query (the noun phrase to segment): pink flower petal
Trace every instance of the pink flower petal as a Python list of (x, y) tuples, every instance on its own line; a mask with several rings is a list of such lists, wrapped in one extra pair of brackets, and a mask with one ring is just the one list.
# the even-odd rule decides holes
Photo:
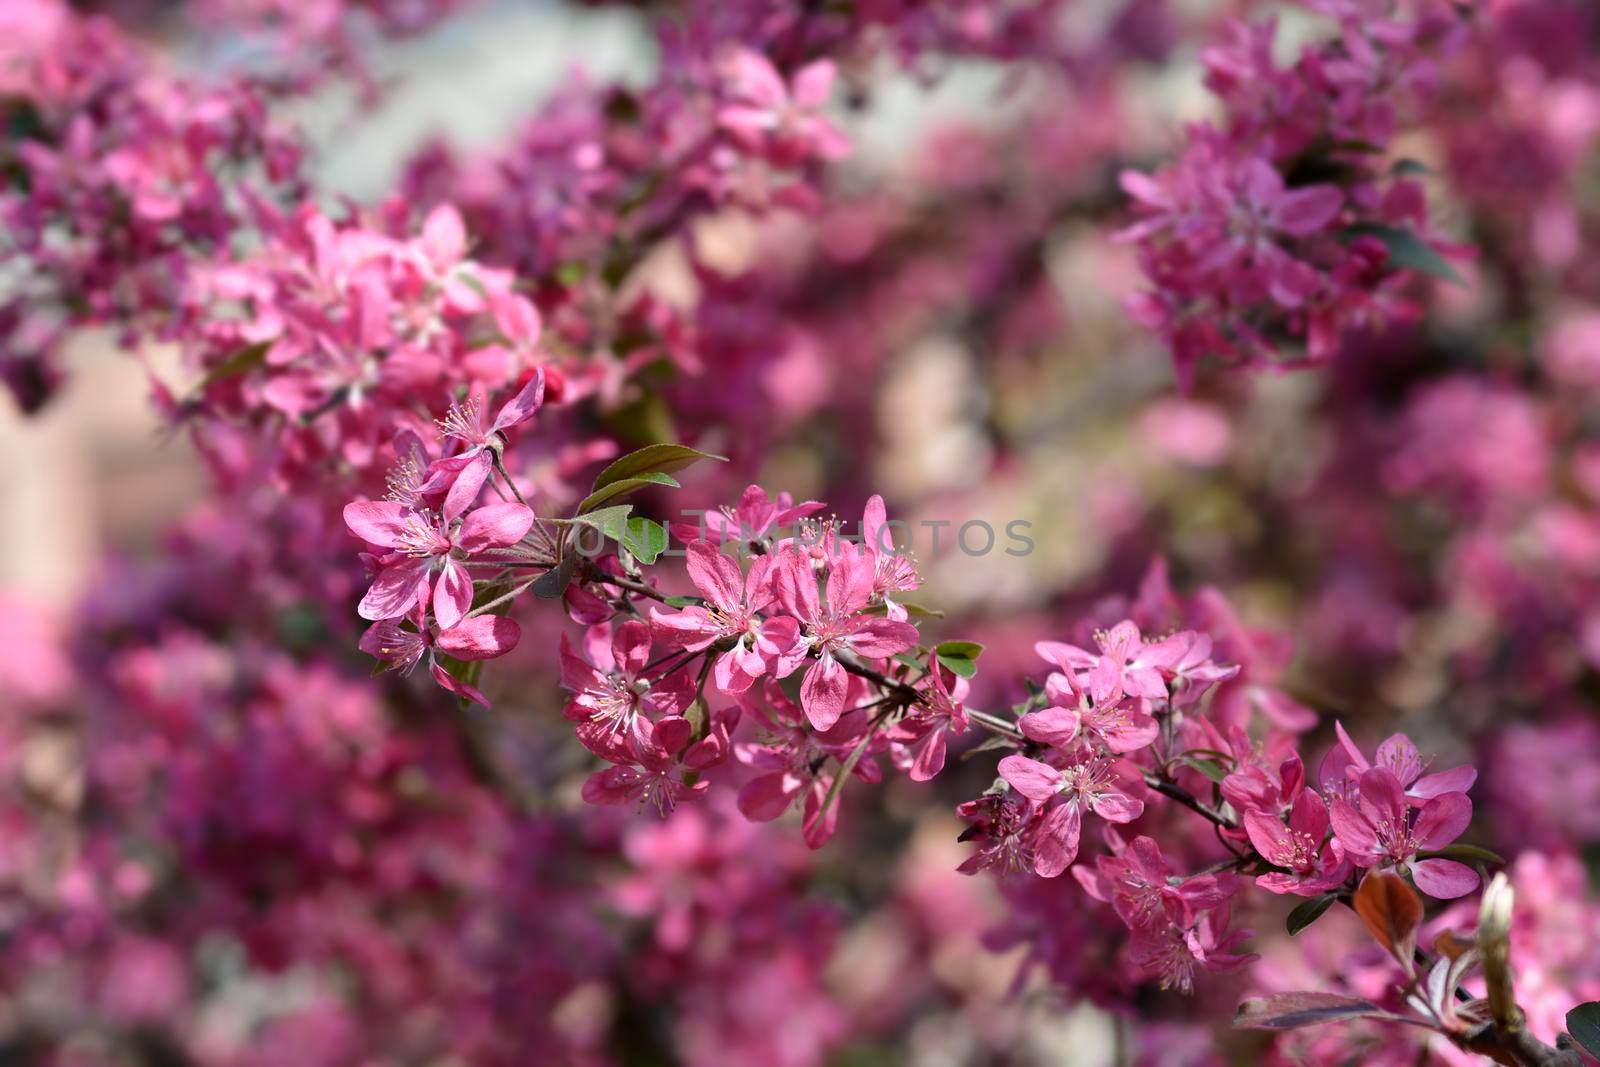
[(358, 606), (358, 615), (372, 621), (403, 617), (411, 613), (427, 591), (429, 562), (425, 559), (407, 559), (383, 569), (378, 575)]
[(782, 815), (790, 806), (802, 787), (803, 781), (799, 776), (783, 772), (763, 775), (748, 782), (740, 789), (737, 800), (738, 809), (748, 819), (758, 822), (772, 821)]
[(801, 703), (807, 718), (814, 728), (820, 731), (828, 730), (836, 724), (843, 711), (848, 689), (849, 676), (830, 655), (825, 655), (806, 672), (801, 688)]
[(436, 647), (449, 655), (461, 660), (481, 660), (502, 656), (514, 649), (520, 639), (520, 627), (513, 619), (494, 615), (482, 615), (468, 619), (464, 619), (455, 626), (440, 633), (435, 641)]
[(509, 501), (488, 504), (467, 514), (456, 537), (457, 545), (470, 554), (513, 545), (522, 539), (532, 527), (534, 515), (531, 509), (520, 503)]
[(742, 602), (744, 583), (737, 564), (706, 541), (697, 541), (688, 545), (686, 566), (691, 579), (702, 594), (716, 607), (726, 612), (737, 612)]
[(1457, 839), (1470, 824), (1472, 815), (1472, 803), (1466, 795), (1461, 793), (1446, 793), (1428, 800), (1421, 808), (1414, 827), (1414, 834), (1420, 849), (1439, 849)]
[(358, 501), (347, 504), (343, 510), (343, 517), (348, 530), (371, 545), (389, 548), (398, 547), (414, 513), (410, 508), (394, 501)]
[(1416, 886), (1421, 892), (1438, 899), (1456, 899), (1473, 891), (1479, 884), (1479, 876), (1475, 871), (1463, 864), (1452, 860), (1437, 858), (1412, 862), (1410, 867)]
[(1018, 725), (1026, 737), (1045, 744), (1064, 748), (1075, 740), (1079, 732), (1080, 720), (1077, 712), (1058, 706), (1052, 706), (1023, 716)]
[(1047, 800), (1055, 794), (1062, 778), (1061, 772), (1046, 764), (1020, 755), (1012, 755), (1001, 760), (998, 766), (999, 774), (1010, 786), (1029, 799), (1039, 802)]
[[(501, 432), (517, 426), (533, 416), (542, 405), (545, 389), (545, 372), (540, 366), (526, 385), (500, 409), (491, 427), (490, 433)], [(536, 336), (538, 328), (536, 317), (532, 330)]]
[(433, 605), (434, 616), (441, 630), (447, 630), (457, 625), (471, 606), (473, 591), (472, 579), (466, 570), (448, 558), (434, 586)]
[(1044, 878), (1057, 877), (1072, 864), (1078, 853), (1081, 829), (1081, 814), (1075, 804), (1063, 803), (1055, 806), (1047, 812), (1036, 833), (1034, 841), (1034, 872)]

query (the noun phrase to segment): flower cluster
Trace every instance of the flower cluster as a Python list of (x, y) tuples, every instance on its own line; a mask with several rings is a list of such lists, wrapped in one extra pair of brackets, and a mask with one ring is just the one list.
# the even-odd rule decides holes
[[(837, 799), (847, 778), (882, 782), (881, 755), (918, 782), (943, 771), (948, 737), (978, 724), (1018, 751), (999, 760), (996, 787), (960, 807), (976, 849), (962, 870), (1058, 877), (1070, 868), (1091, 897), (1111, 904), (1130, 930), (1129, 957), (1135, 967), (1171, 987), (1192, 989), (1195, 970), (1234, 970), (1252, 958), (1234, 950), (1249, 933), (1227, 929), (1233, 901), (1249, 875), (1267, 892), (1328, 899), (1353, 893), (1367, 871), (1403, 872), (1432, 897), (1456, 898), (1478, 886), (1478, 874), (1447, 852), (1471, 820), (1472, 767), (1428, 774), (1414, 743), (1395, 734), (1369, 759), (1338, 726), (1339, 742), (1321, 763), (1320, 790), (1309, 785), (1296, 734), (1310, 725), (1290, 697), (1219, 658), (1219, 645), (1252, 651), (1214, 593), (1185, 606), (1154, 569), (1131, 610), (1145, 619), (1204, 613), (1218, 634), (1182, 628), (1150, 641), (1132, 617), (1092, 633), (1092, 645), (1041, 641), (1036, 652), (1051, 668), (1029, 698), (1002, 716), (970, 709), (967, 677), (982, 646), (961, 641), (925, 646), (908, 610), (889, 596), (918, 586), (916, 569), (894, 544), (881, 498), (870, 499), (856, 535), (834, 521), (803, 519), (792, 533), (777, 522), (816, 512), (753, 486), (704, 525), (717, 539), (689, 538), (683, 558), (695, 595), (668, 598), (640, 568), (637, 542), (622, 534), (616, 556), (567, 577), (591, 592), (566, 604), (586, 628), (580, 645), (562, 637), (562, 684), (572, 695), (565, 712), (584, 746), (607, 763), (582, 788), (591, 804), (649, 806), (662, 813), (737, 783), (739, 811), (754, 821), (774, 820), (800, 801), (805, 840), (818, 848), (837, 831)], [(485, 549), (399, 503), (350, 505), (346, 519), (370, 542), (402, 543), (384, 524), (408, 523), (421, 547), (389, 560), (362, 607), (370, 615), (410, 613), (420, 633), (430, 592), (440, 642), (473, 658), (504, 652), (462, 616), (475, 595), (459, 561)], [(1151, 803), (1179, 804), (1212, 823), (1231, 858), (1187, 878), (1175, 875), (1155, 839), (1143, 834), (1127, 842), (1115, 828), (1145, 823)], [(520, 504), (502, 502), (468, 513), (461, 531), (517, 517), (501, 543), (510, 547), (528, 531), (533, 515)], [(1089, 866), (1077, 863), (1089, 819), (1100, 819), (1110, 848)], [(1240, 687), (1249, 693), (1244, 722), (1213, 718), (1236, 707)], [(435, 677), (451, 690), (482, 699), (435, 664)], [(1268, 727), (1259, 746), (1244, 729), (1256, 717)], [(617, 461), (634, 473), (645, 470), (642, 454)], [(411, 638), (411, 659), (422, 656), (424, 641)], [(544, 577), (560, 576), (560, 562), (550, 559)], [(529, 556), (505, 565), (538, 569)]]
[[(436, 23), (458, 0), (193, 0), (174, 21), (272, 46), (260, 69), (178, 73), (132, 24), (146, 4), (20, 0), (0, 12), (0, 374), (27, 409), (55, 390), (61, 341), (82, 326), (173, 346), (184, 366), (153, 386), (164, 417), (192, 432), (213, 493), (166, 534), (159, 564), (109, 563), (76, 615), (40, 617), (7, 593), (0, 679), (17, 712), (0, 723), (0, 914), (0, 1053), (87, 1062), (524, 1062), (770, 1063), (806, 1067), (932, 1043), (946, 1059), (1057, 1059), (1011, 1032), (975, 944), (1012, 949), (1059, 994), (1111, 1014), (1134, 1063), (1216, 1063), (1224, 1000), (1249, 987), (1235, 1025), (1274, 1032), (1265, 1062), (1460, 1063), (1466, 1054), (1553, 1067), (1594, 1027), (1596, 925), (1574, 848), (1600, 839), (1592, 676), (1600, 660), (1600, 456), (1591, 408), (1600, 384), (1600, 277), (1582, 253), (1600, 229), (1590, 175), (1600, 96), (1592, 13), (1577, 0), (1502, 0), (1477, 13), (1449, 0), (1303, 0), (1335, 25), (1280, 67), (1274, 25), (1228, 21), (1201, 59), (1221, 112), (1152, 169), (1150, 69), (1206, 16), (1165, 0), (793, 4), (784, 0), (616, 6), (657, 42), (658, 68), (607, 85), (575, 77), (524, 119), (511, 143), (465, 157), (440, 142), (415, 154), (393, 196), (361, 206), (314, 187), (278, 103), (362, 67), (359, 41)], [(944, 123), (913, 151), (872, 152), (880, 103), (972, 56), (1000, 75), (1002, 106)], [(895, 540), (885, 495), (915, 517), (1028, 515), (1039, 550), (1007, 572), (947, 542), (918, 558)], [(1174, 400), (1114, 309), (1134, 248), (1150, 289), (1129, 304), (1171, 349), (1191, 396)], [(1434, 225), (1444, 202), (1479, 243), (1472, 287), (1428, 289), (1465, 257)], [(1327, 364), (1282, 386), (1194, 373), (1205, 356), (1236, 365)], [(1120, 596), (1152, 555), (1229, 586), (1179, 597), (1160, 562)], [(851, 505), (846, 523), (810, 494)]]
[(43, 405), (60, 380), (57, 349), (68, 332), (85, 326), (106, 325), (131, 338), (140, 332), (166, 332), (191, 266), (223, 254), (245, 221), (247, 183), (257, 196), (289, 197), (298, 193), (301, 145), (294, 133), (270, 115), (264, 92), (247, 78), (205, 83), (163, 73), (152, 57), (108, 19), (78, 16), (59, 0), (20, 0), (0, 16), (0, 115), (9, 133), (0, 147), (0, 221), (7, 234), (0, 247), (0, 265), (19, 279), (0, 304), (0, 374), (25, 410)]
[[(535, 525), (534, 511), (518, 499), (478, 505), (510, 430), (531, 418), (541, 405), (545, 382), (540, 370), (500, 410), (485, 426), (476, 397), (454, 407), (440, 425), (446, 440), (461, 447), (451, 455), (430, 461), (420, 438), (413, 434), (395, 448), (404, 458), (390, 476), (387, 499), (351, 502), (343, 510), (347, 528), (376, 551), (369, 558), (374, 579), (358, 607), (359, 615), (375, 623), (362, 639), (362, 648), (398, 670), (409, 671), (426, 655), (433, 678), (449, 690), (486, 705), (483, 694), (445, 670), (436, 659), (439, 651), (464, 662), (497, 657), (514, 649), (521, 635), (514, 619), (482, 613), (497, 605), (492, 602), (473, 609), (475, 588), (492, 584), (514, 568), (541, 559), (536, 541), (525, 541)], [(480, 579), (473, 574), (473, 567), (488, 569)]]
[(1179, 159), (1153, 176), (1127, 171), (1121, 181), (1139, 217), (1121, 236), (1139, 245), (1140, 263), (1154, 289), (1129, 301), (1134, 318), (1162, 335), (1186, 381), (1205, 355), (1247, 365), (1328, 360), (1352, 331), (1373, 330), (1415, 313), (1404, 292), (1418, 272), (1454, 277), (1445, 255), (1456, 253), (1430, 230), (1423, 186), (1413, 173), (1419, 166), (1387, 159), (1399, 121), (1420, 109), (1435, 81), (1437, 60), (1461, 34), (1450, 4), (1423, 2), (1409, 19), (1378, 13), (1386, 5), (1340, 1), (1309, 4), (1338, 18), (1339, 36), (1304, 50), (1293, 67), (1279, 68), (1271, 57), (1275, 24), (1231, 24), (1228, 38), (1204, 52), (1208, 86), (1221, 100), (1226, 114), (1220, 125), (1196, 125)]
[[(466, 259), (466, 235), (458, 215), (446, 206), (432, 211), (416, 237), (398, 239), (353, 223), (337, 224), (308, 205), (286, 217), (261, 207), (259, 219), (268, 242), (248, 259), (198, 267), (185, 298), (200, 319), (189, 335), (188, 354), (201, 381), (195, 397), (173, 403), (179, 417), (204, 413), (197, 432), (223, 468), (241, 426), (265, 439), (243, 462), (266, 465), (266, 472), (285, 483), (303, 484), (330, 459), (364, 472), (378, 468), (388, 441), (401, 428), (432, 439), (451, 435), (471, 447), (456, 459), (468, 469), (457, 496), (471, 496), (482, 486), (486, 470), (485, 436), (521, 422), (542, 400), (544, 380), (534, 359), (541, 323), (533, 304), (513, 291), (511, 276)], [(519, 415), (502, 415), (503, 424), (487, 430), (473, 422), (488, 393), (516, 383), (526, 377)], [(467, 396), (450, 412), (418, 401), (420, 396)], [(226, 436), (214, 442), (207, 437), (214, 426)], [(434, 415), (447, 416), (437, 429), (428, 424)]]

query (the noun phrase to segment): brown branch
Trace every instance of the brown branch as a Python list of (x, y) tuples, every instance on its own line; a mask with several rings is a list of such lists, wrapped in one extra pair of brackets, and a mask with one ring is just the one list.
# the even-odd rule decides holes
[(581, 580), (614, 586), (665, 604), (669, 599), (653, 587), (630, 578), (613, 574), (602, 569), (586, 556), (581, 559), (582, 571)]
[(1234, 828), (1236, 824), (1220, 811), (1199, 800), (1172, 780), (1158, 775), (1154, 771), (1145, 770), (1143, 774), (1146, 785), (1164, 796), (1177, 802), (1221, 828)]
[(1578, 1053), (1570, 1049), (1546, 1045), (1520, 1025), (1508, 1028), (1491, 1023), (1482, 1033), (1461, 1042), (1462, 1047), (1500, 1063), (1524, 1067), (1583, 1067), (1584, 1061)]

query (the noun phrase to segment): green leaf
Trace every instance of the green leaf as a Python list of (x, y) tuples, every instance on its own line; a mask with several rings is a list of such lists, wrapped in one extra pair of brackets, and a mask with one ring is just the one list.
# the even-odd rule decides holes
[(668, 546), (668, 531), (664, 525), (642, 517), (632, 517), (627, 520), (622, 543), (642, 564), (652, 564)]
[(581, 514), (591, 512), (612, 501), (623, 497), (651, 485), (661, 485), (673, 488), (679, 487), (679, 483), (667, 473), (651, 472), (634, 477), (608, 483), (594, 491), (578, 505), (577, 512)]
[(271, 341), (262, 341), (241, 348), (208, 372), (201, 381), (202, 388), (233, 377), (241, 375), (264, 364), (266, 356), (275, 342)]
[(977, 674), (977, 666), (974, 661), (967, 659), (946, 657), (941, 655), (939, 659), (940, 663), (959, 676), (970, 679)]
[(961, 677), (969, 678), (974, 677), (977, 671), (976, 661), (985, 646), (975, 642), (954, 640), (940, 643), (934, 650), (939, 662)]
[(1419, 853), (1419, 858), (1445, 858), (1462, 861), (1499, 865), (1505, 865), (1505, 859), (1491, 850), (1474, 845), (1457, 843), (1435, 850), (1427, 850)]
[(703, 701), (696, 699), (684, 710), (683, 715), (691, 725), (692, 737), (697, 740), (703, 739), (707, 734), (710, 723), (706, 708)]
[(1575, 1041), (1592, 1055), (1600, 1057), (1600, 1002), (1590, 1002), (1580, 1004), (1567, 1013), (1566, 1020), (1567, 1029)]
[(1302, 902), (1289, 913), (1286, 922), (1287, 932), (1292, 936), (1309, 926), (1328, 910), (1337, 899), (1337, 893), (1325, 893)]
[(673, 596), (665, 598), (665, 603), (669, 606), (681, 608), (704, 605), (704, 599), (697, 596)]
[(1228, 776), (1229, 772), (1223, 765), (1215, 760), (1203, 759), (1189, 759), (1185, 762), (1212, 781), (1220, 784)]
[(710, 459), (726, 462), (725, 458), (679, 444), (652, 444), (623, 456), (606, 467), (596, 479), (593, 488), (597, 491), (616, 482), (643, 477), (650, 474), (668, 474), (685, 468), (702, 459)]
[(573, 516), (570, 522), (594, 528), (620, 543), (625, 535), (626, 522), (632, 510), (632, 505), (624, 504), (607, 507)]
[[(944, 618), (945, 614), (942, 610), (932, 609), (913, 603), (896, 601), (898, 605), (906, 611), (907, 615), (911, 617)], [(877, 616), (887, 615), (888, 607), (887, 603), (878, 603), (863, 609), (864, 613)]]
[(940, 664), (959, 676), (968, 679), (975, 677), (977, 670), (977, 665), (973, 660), (956, 657), (947, 657), (942, 655), (937, 657)]
[(1407, 229), (1375, 224), (1359, 224), (1350, 228), (1350, 233), (1377, 237), (1386, 245), (1390, 264), (1398, 268), (1416, 271), (1464, 286), (1466, 280), (1433, 248)]

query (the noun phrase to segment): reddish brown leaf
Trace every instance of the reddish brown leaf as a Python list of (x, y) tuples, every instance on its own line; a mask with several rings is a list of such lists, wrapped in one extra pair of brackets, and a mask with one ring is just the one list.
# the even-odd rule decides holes
[(1476, 942), (1462, 938), (1452, 931), (1446, 930), (1438, 934), (1433, 941), (1433, 949), (1437, 954), (1448, 957), (1451, 961), (1458, 959), (1467, 952), (1476, 949)]
[(1387, 1017), (1378, 1006), (1363, 999), (1330, 993), (1308, 992), (1278, 994), (1244, 1001), (1237, 1010), (1233, 1024), (1237, 1029), (1285, 1030), (1360, 1017)]
[(1374, 937), (1410, 970), (1412, 963), (1416, 932), (1423, 915), (1422, 903), (1416, 892), (1397, 874), (1383, 872), (1373, 872), (1368, 874), (1354, 895), (1354, 908)]

